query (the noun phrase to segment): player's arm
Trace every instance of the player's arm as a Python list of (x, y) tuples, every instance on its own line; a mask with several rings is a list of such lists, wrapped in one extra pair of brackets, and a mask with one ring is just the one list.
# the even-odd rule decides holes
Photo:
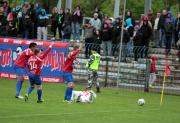
[(54, 45), (54, 42), (52, 43), (51, 44), (47, 50), (43, 52), (43, 54), (39, 57), (42, 59), (44, 59), (51, 50), (53, 45)]

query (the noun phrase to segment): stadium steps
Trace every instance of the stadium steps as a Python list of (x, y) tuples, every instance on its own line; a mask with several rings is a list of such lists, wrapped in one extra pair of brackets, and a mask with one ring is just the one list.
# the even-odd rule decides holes
[[(107, 79), (107, 85), (112, 85), (116, 86), (117, 84), (118, 67), (119, 69), (119, 84), (128, 86), (127, 85), (135, 87), (135, 85), (139, 85), (141, 87), (145, 85), (146, 79), (148, 79), (146, 76), (146, 59), (138, 58), (140, 59), (136, 62), (132, 61), (135, 59), (132, 57), (127, 57), (127, 62), (122, 62), (118, 63), (118, 58), (111, 57), (108, 61), (108, 67), (107, 66), (106, 67), (107, 62), (104, 57), (102, 57), (101, 64), (98, 72), (99, 76), (98, 81), (104, 85), (106, 80)], [(171, 50), (171, 54), (167, 57), (166, 57), (164, 49), (154, 48), (152, 54), (156, 54), (158, 58), (158, 63), (157, 61), (156, 69), (158, 72), (157, 76), (157, 80), (154, 86), (161, 86), (162, 84), (163, 77), (166, 63), (169, 63), (171, 68), (171, 75), (166, 78), (166, 85), (165, 83), (166, 88), (169, 87), (180, 87), (180, 70), (179, 68), (180, 66), (176, 59), (177, 50)], [(86, 83), (87, 83), (87, 81), (88, 73), (86, 68), (85, 65), (88, 60), (88, 59), (85, 58), (84, 49), (83, 49), (78, 56), (77, 60), (80, 62), (80, 65), (77, 65), (76, 70), (75, 68), (74, 75), (75, 79), (80, 80)], [(106, 79), (106, 73), (107, 67), (108, 69), (108, 74)], [(72, 50), (72, 46), (70, 49)]]

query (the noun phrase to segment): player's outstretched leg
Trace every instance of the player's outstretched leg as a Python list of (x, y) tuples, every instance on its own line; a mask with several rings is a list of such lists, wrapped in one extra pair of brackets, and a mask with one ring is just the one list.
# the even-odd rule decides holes
[(93, 80), (95, 84), (96, 82), (96, 88), (98, 94), (100, 91), (100, 85), (98, 81), (97, 82), (98, 76), (97, 71), (94, 71), (93, 74)]
[(19, 77), (18, 76), (18, 80), (16, 86), (16, 96), (14, 97), (21, 99), (25, 98), (24, 97), (20, 95), (21, 87), (22, 89), (23, 79), (24, 81), (23, 76)]
[(67, 101), (68, 96), (67, 98), (68, 95), (69, 89), (69, 87), (67, 87), (64, 95), (64, 101)]
[(93, 84), (92, 80), (93, 78), (92, 72), (90, 71), (88, 71), (88, 83), (87, 88), (91, 89)]
[(37, 103), (41, 103), (45, 100), (42, 99), (42, 86), (40, 85), (37, 86), (37, 91), (38, 99)]
[(98, 94), (100, 91), (100, 86), (99, 82), (96, 82), (96, 88)]
[(68, 101), (69, 103), (71, 101), (72, 93), (74, 87), (74, 83), (73, 82), (69, 82), (68, 85), (67, 89), (66, 87), (65, 97), (64, 95), (64, 100)]
[(34, 89), (34, 86), (30, 86), (28, 89), (28, 97)]
[(34, 89), (34, 84), (32, 87), (31, 85), (28, 89), (28, 93), (26, 94), (25, 95), (25, 102), (27, 102), (29, 97), (29, 96)]

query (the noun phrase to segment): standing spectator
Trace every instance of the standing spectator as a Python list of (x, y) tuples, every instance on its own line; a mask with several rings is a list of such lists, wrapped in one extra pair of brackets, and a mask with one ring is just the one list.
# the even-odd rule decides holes
[(160, 35), (160, 39), (159, 46), (162, 47), (165, 45), (165, 39), (166, 41), (164, 29), (165, 23), (165, 21), (167, 17), (167, 12), (168, 11), (164, 10), (163, 9), (162, 14), (160, 17), (158, 25), (158, 30), (162, 31), (161, 32)]
[(115, 56), (115, 53), (118, 52), (120, 41), (120, 35), (122, 23), (122, 20), (120, 18), (116, 18), (115, 23), (112, 29), (112, 46), (113, 44), (112, 49), (112, 55)]
[(72, 16), (69, 8), (66, 8), (64, 20), (64, 23), (68, 23), (66, 24), (71, 25), (72, 21)]
[(16, 37), (17, 35), (17, 17), (15, 12), (13, 11), (9, 13), (7, 17), (8, 25), (7, 26), (7, 30), (8, 36), (12, 37)]
[(134, 43), (133, 41), (134, 46), (133, 50), (134, 54), (134, 60), (137, 61), (138, 61), (138, 59), (140, 56), (140, 51), (142, 50), (141, 46), (142, 38), (142, 33), (140, 29), (140, 27), (136, 26), (134, 35), (133, 39)]
[(52, 40), (55, 40), (56, 36), (57, 26), (57, 22), (58, 8), (56, 7), (54, 7), (52, 11), (51, 22), (51, 31), (53, 32), (53, 36)]
[[(168, 8), (168, 16), (169, 16), (172, 23), (174, 27), (175, 30), (175, 20), (176, 20), (172, 13), (173, 12), (169, 9), (171, 8)], [(175, 47), (176, 46), (175, 41), (175, 37), (174, 32), (173, 30), (172, 39), (172, 45)]]
[(107, 23), (104, 23), (103, 26), (102, 35), (101, 36), (102, 38), (103, 52), (105, 56), (111, 56), (112, 44), (112, 39), (111, 41), (112, 37), (112, 31), (110, 27), (109, 27)]
[(60, 10), (57, 16), (57, 25), (59, 34), (59, 38), (61, 41), (62, 37), (62, 33), (63, 27), (62, 27), (64, 22), (64, 18), (65, 14), (63, 9), (60, 9)]
[(154, 34), (153, 37), (154, 35), (154, 41), (156, 45), (157, 48), (158, 46), (158, 44), (160, 40), (160, 33), (161, 33), (159, 29), (158, 31), (158, 25), (161, 14), (161, 12), (160, 14), (158, 11), (157, 16), (154, 22), (154, 28), (153, 26), (154, 32), (153, 30)]
[(81, 6), (77, 6), (75, 10), (72, 15), (72, 30), (74, 41), (75, 39), (78, 43), (80, 40), (80, 26), (82, 22), (82, 13), (80, 7)]
[(112, 20), (107, 16), (105, 16), (103, 20), (103, 25), (105, 23), (109, 25), (107, 26), (111, 28), (112, 26)]
[(63, 41), (70, 41), (71, 35), (72, 30), (71, 25), (70, 25), (66, 22), (65, 24), (64, 22), (63, 33)]
[(96, 13), (94, 13), (94, 17), (91, 19), (89, 23), (97, 30), (101, 30), (101, 21), (98, 17), (98, 14)]
[(135, 22), (132, 16), (132, 12), (130, 11), (128, 11), (127, 14), (127, 16), (125, 20), (125, 28), (128, 30), (130, 37), (133, 37), (134, 30)]
[(103, 17), (103, 15), (101, 11), (97, 5), (94, 11), (94, 13), (97, 13), (98, 14), (98, 18), (102, 21)]
[(23, 8), (22, 17), (22, 21), (23, 29), (22, 27), (23, 31), (23, 38), (25, 39), (29, 39), (30, 38), (31, 30), (32, 32), (32, 27), (31, 26), (32, 22), (31, 13), (32, 15), (30, 8), (30, 4), (25, 5)]
[(67, 8), (65, 14), (64, 22), (63, 27), (63, 31), (64, 35), (63, 36), (63, 40), (65, 40), (69, 41), (71, 37), (71, 31), (72, 33), (71, 29), (72, 30), (71, 26), (72, 20), (71, 16), (72, 18), (72, 16), (70, 12), (70, 10), (71, 9)]
[[(175, 43), (176, 45), (179, 39), (180, 33), (180, 13), (179, 11), (177, 18), (175, 22)], [(176, 47), (177, 49), (177, 44)]]
[(151, 23), (153, 27), (154, 26), (154, 22), (153, 11), (151, 10), (149, 10), (147, 14), (148, 19)]
[(23, 23), (22, 16), (23, 10), (21, 6), (17, 6), (16, 9), (17, 13), (18, 25), (18, 34), (22, 35), (23, 33)]
[[(37, 23), (37, 28), (38, 26), (37, 31), (37, 39), (39, 40), (43, 39), (45, 42), (47, 39), (47, 31), (48, 17), (46, 14), (46, 13), (45, 9), (41, 9), (41, 12), (38, 18)], [(41, 38), (42, 37), (44, 38)]]
[(8, 35), (7, 34), (6, 30), (7, 20), (5, 15), (4, 17), (4, 8), (2, 7), (0, 7), (0, 37)]
[(9, 16), (7, 15), (11, 12), (11, 8), (9, 6), (7, 1), (5, 1), (3, 5), (4, 11), (4, 15), (7, 16)]
[(96, 51), (100, 54), (101, 46), (102, 41), (101, 40), (101, 31), (99, 30), (94, 29), (94, 39)]
[(32, 17), (33, 15), (32, 19), (33, 17), (34, 26), (33, 30), (34, 36), (34, 38), (37, 38), (37, 28), (38, 18), (41, 12), (41, 8), (42, 9), (40, 5), (40, 3), (36, 3), (34, 6), (33, 12), (32, 15), (33, 13)]
[[(116, 18), (115, 23), (114, 27), (113, 25), (112, 34), (112, 41), (113, 45), (112, 48), (112, 52), (113, 56), (115, 56), (115, 52), (119, 53), (119, 50), (121, 38), (121, 35), (122, 31), (121, 33), (122, 29), (121, 31), (122, 27), (121, 29), (122, 25), (122, 19), (118, 18)], [(123, 58), (122, 56), (122, 61), (126, 61), (126, 58), (128, 54), (128, 45), (129, 47), (128, 42), (130, 41), (130, 37), (128, 32), (125, 28), (123, 31), (122, 49), (122, 54)]]
[(87, 25), (86, 23), (83, 27), (84, 29), (85, 43), (85, 57), (88, 58), (90, 58), (88, 57), (92, 54), (90, 52), (91, 50), (94, 45), (93, 38), (93, 33), (94, 29), (93, 26), (92, 27), (90, 23), (89, 23)]
[(174, 25), (171, 19), (171, 16), (168, 14), (167, 18), (165, 19), (164, 30), (166, 41), (165, 45), (166, 47), (166, 52), (165, 50), (167, 56), (170, 52), (172, 40), (172, 38), (174, 30)]
[(141, 58), (143, 58), (145, 54), (145, 57), (148, 57), (148, 52), (149, 44), (152, 33), (152, 27), (150, 26), (152, 26), (150, 22), (148, 21), (148, 17), (146, 16), (144, 16), (142, 22), (142, 24), (140, 30), (142, 34), (142, 38), (141, 41), (142, 41), (141, 44), (142, 48), (141, 52), (142, 50), (141, 54)]

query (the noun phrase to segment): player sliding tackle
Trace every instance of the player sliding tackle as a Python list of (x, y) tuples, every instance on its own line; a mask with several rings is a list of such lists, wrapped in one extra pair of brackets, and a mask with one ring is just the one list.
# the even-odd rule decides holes
[(14, 68), (17, 78), (16, 90), (16, 94), (15, 97), (19, 99), (23, 99), (24, 97), (20, 95), (20, 93), (24, 79), (24, 75), (28, 72), (26, 72), (26, 67), (28, 60), (33, 54), (35, 47), (36, 49), (37, 44), (35, 43), (30, 43), (29, 48), (24, 50), (18, 57), (16, 60), (14, 64)]
[(76, 60), (77, 56), (79, 53), (82, 47), (82, 44), (79, 45), (81, 46), (75, 45), (73, 47), (73, 51), (68, 54), (66, 58), (66, 60), (62, 68), (63, 74), (63, 78), (66, 83), (67, 81), (67, 86), (64, 97), (64, 101), (70, 102), (71, 100), (72, 92), (75, 85), (74, 82), (73, 76), (72, 74), (73, 70), (73, 66)]
[(29, 96), (33, 90), (36, 84), (37, 86), (37, 92), (38, 98), (37, 103), (41, 103), (43, 102), (42, 95), (42, 82), (40, 77), (42, 65), (43, 60), (47, 55), (50, 51), (54, 43), (53, 42), (45, 52), (40, 52), (40, 49), (38, 48), (37, 47), (34, 51), (34, 55), (29, 58), (28, 63), (28, 67), (29, 73), (28, 73), (30, 84), (30, 88), (29, 86), (28, 92), (25, 96), (25, 101), (27, 101)]

